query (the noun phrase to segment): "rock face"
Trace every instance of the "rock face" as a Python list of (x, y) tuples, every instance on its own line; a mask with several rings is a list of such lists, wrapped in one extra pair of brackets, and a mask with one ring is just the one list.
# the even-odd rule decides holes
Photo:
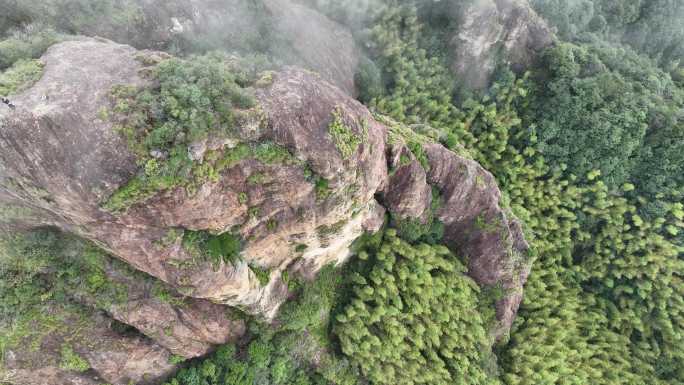
[(450, 45), (453, 53), (452, 70), (470, 89), (484, 90), (490, 83), (492, 75), (500, 59), (517, 71), (522, 71), (533, 63), (539, 51), (553, 43), (554, 36), (552, 31), (541, 17), (537, 15), (526, 0), (480, 0), (474, 2), (468, 7), (459, 2), (454, 2), (454, 12), (458, 20), (458, 27), (451, 38)]
[(428, 160), (428, 171), (424, 169), (403, 144), (393, 144), (388, 151), (390, 165), (394, 167), (383, 195), (383, 201), (389, 212), (403, 219), (409, 218), (425, 220), (432, 203), (431, 189), (436, 188), (439, 192), (440, 203), (433, 217), (444, 225), (444, 240), (449, 247), (467, 260), (468, 274), (481, 286), (503, 289), (503, 296), (497, 299), (496, 308), (498, 323), (491, 332), (496, 339), (500, 338), (510, 329), (522, 297), (522, 289), (531, 267), (527, 253), (529, 246), (525, 240), (520, 223), (513, 215), (501, 206), (501, 194), (492, 175), (475, 161), (459, 156), (439, 144), (430, 143), (422, 145)]
[[(319, 178), (327, 182), (325, 197), (318, 196), (302, 165), (267, 165), (250, 158), (227, 170), (217, 182), (206, 183), (192, 196), (184, 188), (165, 192), (121, 215), (115, 216), (101, 209), (101, 203), (117, 188), (123, 185), (136, 171), (135, 159), (109, 122), (99, 118), (98, 111), (108, 104), (107, 92), (115, 84), (143, 84), (138, 72), (142, 65), (135, 60), (136, 51), (130, 47), (88, 39), (64, 43), (51, 47), (44, 57), (45, 71), (41, 80), (28, 91), (12, 98), (18, 108), (3, 115), (0, 141), (2, 170), (0, 182), (5, 195), (47, 214), (34, 225), (54, 225), (92, 240), (133, 266), (174, 286), (189, 296), (242, 307), (250, 312), (271, 318), (286, 294), (278, 274), (297, 258), (316, 261), (315, 267), (345, 258), (348, 245), (380, 217), (382, 212), (371, 198), (386, 176), (384, 153), (384, 127), (376, 123), (364, 107), (313, 73), (292, 69), (278, 75), (271, 86), (258, 92), (258, 100), (267, 118), (263, 129), (251, 138), (260, 141), (270, 140), (288, 149)], [(165, 245), (159, 243), (170, 231), (197, 230), (225, 231), (240, 225), (240, 235), (247, 240), (241, 263), (213, 266), (208, 262), (196, 262), (182, 246), (180, 237)], [(364, 135), (364, 141), (348, 159), (343, 159), (327, 130), (337, 110), (347, 124), (358, 135)], [(262, 287), (248, 264), (272, 269), (271, 282)], [(266, 175), (261, 183), (250, 183), (247, 178), (256, 173)], [(300, 244), (307, 245), (301, 256), (293, 250)], [(248, 215), (249, 208), (260, 213), (257, 217)], [(239, 202), (239, 194), (247, 195), (247, 202)]]
[[(134, 383), (143, 385), (157, 383), (175, 370), (175, 365), (169, 363), (171, 355), (168, 351), (148, 339), (134, 335), (123, 334), (113, 330), (107, 318), (96, 314), (68, 308), (49, 307), (42, 316), (54, 318), (51, 324), (59, 323), (59, 327), (48, 330), (39, 330), (35, 332), (40, 336), (30, 335), (24, 338), (24, 344), (38, 344), (31, 349), (24, 346), (4, 352), (3, 368), (0, 372), (0, 382), (27, 385), (81, 384), (85, 385), (107, 383), (119, 385)], [(82, 373), (67, 365), (63, 350), (67, 349), (86, 365)]]
[[(83, 304), (96, 308), (102, 308), (115, 320), (134, 327), (141, 333), (176, 355), (186, 358), (195, 358), (209, 353), (216, 346), (236, 341), (246, 333), (246, 323), (230, 308), (201, 299), (191, 298), (183, 298), (178, 295), (173, 295), (173, 289), (165, 287), (139, 272), (134, 273), (113, 261), (108, 261), (103, 268), (104, 273), (111, 284), (125, 291), (125, 301), (101, 301), (86, 290), (78, 292), (75, 299)], [(156, 295), (155, 291), (165, 293)]]
[(425, 147), (430, 166), (428, 181), (439, 189), (442, 197), (442, 204), (435, 216), (445, 225), (445, 241), (468, 260), (468, 273), (478, 284), (490, 287), (500, 285), (504, 292), (503, 297), (497, 301), (497, 318), (500, 324), (493, 332), (497, 338), (510, 329), (522, 297), (522, 289), (531, 267), (527, 252), (529, 247), (524, 238), (520, 222), (511, 214), (500, 206), (501, 195), (493, 176), (476, 162), (459, 156), (437, 144), (432, 144)]
[[(161, 378), (174, 367), (167, 362), (172, 353), (188, 358), (204, 354), (216, 345), (239, 338), (245, 331), (244, 321), (235, 320), (225, 305), (235, 306), (269, 321), (289, 294), (281, 276), (285, 270), (310, 278), (326, 263), (340, 263), (348, 257), (351, 243), (366, 231), (376, 231), (383, 225), (385, 209), (402, 217), (426, 218), (432, 202), (432, 187), (439, 189), (443, 205), (434, 215), (445, 224), (447, 243), (469, 259), (469, 272), (480, 284), (506, 288), (506, 295), (496, 304), (501, 334), (509, 327), (521, 298), (521, 288), (529, 272), (523, 257), (527, 248), (518, 222), (500, 206), (500, 194), (493, 177), (476, 163), (456, 155), (437, 144), (422, 145), (430, 167), (427, 171), (403, 143), (388, 144), (388, 128), (344, 91), (311, 72), (291, 67), (273, 75), (272, 82), (256, 90), (257, 108), (238, 122), (239, 140), (248, 143), (269, 142), (289, 150), (291, 161), (265, 164), (250, 155), (224, 169), (216, 180), (208, 181), (192, 192), (181, 187), (163, 191), (121, 213), (111, 213), (102, 208), (109, 196), (137, 173), (136, 159), (112, 124), (100, 111), (111, 103), (108, 93), (115, 84), (145, 85), (147, 81), (139, 73), (146, 70), (132, 47), (96, 39), (85, 39), (53, 45), (41, 59), (45, 64), (43, 77), (29, 89), (11, 98), (17, 109), (11, 110), (0, 104), (0, 207), (6, 229), (53, 226), (88, 239), (137, 270), (151, 275), (185, 297), (182, 303), (164, 301), (152, 295), (153, 287), (110, 266), (105, 269), (108, 279), (128, 288), (127, 303), (102, 305), (85, 295), (76, 299), (82, 303), (105, 310), (112, 318), (136, 328), (147, 337), (115, 335), (97, 325), (92, 327), (93, 341), (106, 341), (102, 347), (85, 344), (74, 346), (100, 377), (113, 384), (144, 383), (143, 374), (156, 369), (148, 378)], [(230, 230), (245, 241), (240, 260), (231, 263), (196, 257), (182, 242), (185, 232), (203, 230), (219, 234)], [(33, 375), (43, 372), (57, 383), (64, 381), (89, 384), (89, 376), (64, 373), (56, 364), (32, 365), (17, 352), (11, 372), (24, 377), (19, 383), (41, 383)], [(194, 147), (198, 163), (208, 150), (223, 151), (237, 143), (213, 138)], [(334, 126), (356, 141), (344, 142), (331, 132)], [(257, 276), (255, 268), (267, 272), (268, 282)], [(384, 208), (375, 199), (376, 193), (383, 195)]]
[(401, 218), (413, 218), (425, 221), (432, 201), (432, 196), (431, 189), (426, 180), (427, 177), (425, 171), (420, 163), (406, 146), (402, 144), (392, 144), (388, 151), (390, 156), (388, 160), (390, 165), (391, 170), (384, 195), (384, 203), (389, 211)]

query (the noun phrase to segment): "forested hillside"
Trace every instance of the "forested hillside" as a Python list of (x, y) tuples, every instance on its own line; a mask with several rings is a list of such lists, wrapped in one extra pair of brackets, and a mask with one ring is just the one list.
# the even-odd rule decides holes
[[(39, 222), (31, 209), (50, 207), (56, 199), (35, 189), (29, 195), (43, 199), (28, 209), (10, 203), (29, 188), (2, 173), (11, 163), (0, 159), (0, 361), (21, 344), (41, 346), (41, 337), (54, 335), (63, 319), (85, 319), (99, 312), (115, 319), (117, 333), (143, 334), (164, 346), (166, 366), (153, 382), (169, 385), (336, 384), (676, 385), (684, 383), (684, 0), (568, 0), (494, 1), (446, 0), (303, 0), (292, 4), (292, 19), (317, 14), (303, 38), (273, 3), (228, 1), (245, 25), (208, 20), (202, 27), (183, 27), (171, 35), (157, 21), (193, 12), (174, 0), (151, 10), (152, 2), (128, 0), (0, 0), (0, 94), (10, 105), (40, 80), (46, 63), (39, 60), (50, 46), (95, 35), (140, 48), (141, 82), (113, 87), (98, 119), (115, 125), (137, 171), (101, 202), (102, 217), (61, 225), (63, 213), (52, 209), (50, 220)], [(192, 337), (174, 339), (177, 332), (133, 322), (125, 304), (144, 297), (160, 302), (179, 315), (220, 304), (228, 310), (212, 310), (212, 323), (245, 330), (199, 341)], [(468, 202), (497, 197), (464, 229), (454, 224), (452, 185), (437, 176), (443, 165), (433, 150), (437, 144), (453, 152), (465, 170), (476, 162), (493, 176), (491, 187), (484, 171), (465, 171), (475, 193)], [(116, 217), (124, 226), (108, 228), (136, 241), (144, 237), (125, 227), (145, 227), (135, 217), (192, 216), (193, 210), (205, 210), (189, 225), (164, 227), (136, 264), (120, 256), (121, 241), (86, 229)], [(66, 329), (58, 339), (56, 366), (68, 373), (89, 374), (95, 369), (78, 332)], [(239, 225), (226, 222), (223, 231), (210, 231), (202, 221), (228, 200), (208, 201), (224, 180), (223, 190), (246, 185), (233, 199), (242, 209)], [(325, 38), (331, 22), (338, 28), (331, 34), (349, 54), (332, 69), (327, 59), (312, 59), (306, 42)], [(484, 280), (474, 239), (505, 249), (497, 282)], [(462, 51), (479, 32), (479, 16), (501, 23), (494, 40), (477, 56)], [(227, 276), (250, 275), (247, 284), (218, 296), (207, 283), (229, 266)], [(193, 257), (161, 272), (148, 261), (184, 248)], [(545, 44), (530, 52), (509, 43), (521, 30)], [(333, 146), (329, 154), (311, 126), (323, 114)], [(231, 148), (211, 147), (211, 138), (226, 132), (242, 135)], [(268, 205), (269, 193), (297, 208), (290, 218)], [(287, 255), (278, 262), (243, 257), (259, 242), (261, 255)], [(167, 212), (164, 205), (185, 204), (185, 195), (168, 191), (186, 191), (193, 199), (180, 214)], [(283, 184), (294, 180), (291, 195), (273, 193), (268, 180)], [(0, 383), (29, 384), (12, 378), (12, 369), (0, 370)], [(488, 73), (474, 82), (461, 63)], [(208, 268), (175, 278), (175, 272), (205, 264)], [(240, 290), (262, 297), (253, 303), (241, 302)], [(277, 131), (281, 124), (301, 125), (306, 131)], [(395, 204), (394, 186), (412, 199)], [(144, 282), (146, 295), (137, 295), (131, 282)], [(352, 63), (353, 85), (340, 81)], [(350, 256), (338, 259), (309, 253), (343, 253)], [(305, 184), (311, 198), (297, 207)], [(199, 157), (192, 148), (203, 139), (206, 147)], [(292, 72), (299, 65), (321, 74)], [(316, 108), (330, 104), (332, 112), (318, 113)], [(299, 233), (315, 233), (316, 243)], [(367, 224), (380, 217), (374, 232)], [(303, 94), (285, 88), (301, 85)], [(200, 344), (189, 353), (183, 346)]]

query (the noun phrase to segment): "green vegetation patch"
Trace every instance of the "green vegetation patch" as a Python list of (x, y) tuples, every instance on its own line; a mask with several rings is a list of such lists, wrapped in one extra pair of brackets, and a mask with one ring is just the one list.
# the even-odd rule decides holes
[(46, 302), (53, 300), (63, 304), (70, 298), (81, 296), (92, 299), (99, 307), (106, 309), (115, 304), (124, 303), (128, 298), (128, 289), (122, 284), (115, 282), (108, 278), (105, 268), (115, 269), (120, 274), (136, 274), (122, 262), (115, 260), (94, 245), (75, 237), (66, 235), (53, 230), (42, 229), (23, 233), (10, 234), (0, 237), (0, 290), (0, 319), (9, 320), (28, 312), (32, 312)]
[(488, 339), (483, 320), (478, 311), (478, 286), (465, 275), (466, 269), (445, 246), (422, 244), (413, 246), (397, 237), (396, 231), (391, 229), (386, 232), (384, 242), (372, 257), (375, 262), (368, 274), (352, 274), (353, 294), (348, 305), (336, 317), (335, 333), (339, 336), (342, 350), (356, 364), (372, 384), (438, 384), (457, 383), (465, 378), (472, 384), (497, 383), (480, 364), (486, 359)]
[[(390, 117), (377, 114), (374, 117), (389, 127), (389, 131), (388, 138), (391, 143), (404, 143), (425, 170), (429, 170), (429, 161), (422, 145), (435, 141), (433, 139), (427, 136), (413, 130), (409, 127), (396, 121)], [(401, 165), (410, 160), (403, 158), (401, 159)]]
[[(148, 160), (141, 174), (135, 176), (109, 198), (104, 207), (115, 212), (122, 211), (134, 204), (142, 202), (164, 190), (182, 186), (190, 192), (197, 188), (200, 184), (210, 181), (217, 182), (221, 171), (234, 166), (245, 159), (255, 159), (265, 164), (301, 165), (300, 161), (284, 147), (271, 142), (264, 142), (260, 143), (242, 143), (233, 148), (220, 151), (210, 151), (206, 153), (204, 163), (188, 162), (191, 172), (190, 180), (171, 176), (159, 176), (160, 169), (165, 162), (154, 159)], [(267, 174), (263, 172), (256, 172), (248, 177), (247, 181), (252, 184), (264, 184), (267, 180)], [(239, 194), (239, 201), (242, 205), (248, 200), (245, 192)]]
[(255, 275), (262, 286), (264, 286), (268, 284), (270, 280), (270, 276), (271, 270), (270, 268), (265, 268), (255, 264), (250, 264), (249, 266), (252, 271)]
[(234, 264), (240, 260), (240, 253), (242, 250), (243, 242), (240, 236), (229, 231), (218, 235), (214, 235), (206, 231), (194, 231), (186, 230), (182, 242), (184, 248), (193, 256), (202, 259), (211, 261), (216, 267), (222, 262)]
[(90, 367), (89, 363), (83, 358), (75, 352), (71, 346), (64, 344), (61, 349), (61, 360), (59, 366), (63, 370), (79, 372), (84, 372), (91, 368)]
[(16, 62), (9, 68), (0, 74), (0, 96), (5, 97), (9, 95), (19, 93), (29, 88), (42, 77), (44, 65), (40, 60), (30, 59), (32, 60), (24, 59)]
[(38, 26), (33, 25), (33, 31), (23, 31), (15, 33), (3, 40), (0, 40), (0, 71), (3, 71), (21, 61), (33, 61), (30, 59), (39, 59), (48, 48), (48, 47), (65, 39), (66, 36), (61, 35), (50, 29), (46, 28), (35, 30)]
[(330, 134), (336, 147), (342, 156), (343, 159), (348, 159), (351, 155), (355, 153), (361, 141), (361, 136), (353, 131), (345, 122), (343, 116), (343, 112), (340, 107), (336, 107), (332, 113), (332, 120), (329, 125), (328, 128)]
[(314, 178), (314, 186), (316, 198), (317, 201), (324, 201), (332, 194), (332, 190), (329, 186), (329, 181), (321, 176), (316, 175)]
[[(457, 154), (466, 153), (494, 175), (510, 210), (523, 222), (530, 251), (524, 258), (536, 259), (525, 287), (525, 297), (510, 335), (498, 351), (502, 381), (508, 385), (580, 383), (640, 383), (671, 384), (684, 379), (684, 346), (681, 342), (684, 285), (677, 272), (682, 270), (682, 221), (678, 218), (684, 182), (682, 178), (682, 125), (678, 115), (682, 105), (682, 92), (652, 61), (616, 43), (605, 43), (588, 36), (579, 43), (554, 45), (544, 54), (542, 67), (530, 76), (517, 77), (506, 70), (498, 72), (497, 81), (483, 97), (459, 100), (452, 97), (459, 93), (448, 67), (425, 48), (424, 24), (415, 8), (399, 6), (386, 11), (371, 33), (388, 89), (370, 103), (375, 110), (407, 125), (426, 124), (441, 132), (436, 138)], [(652, 6), (633, 9), (654, 11), (659, 7)], [(634, 185), (621, 189), (624, 181)], [(567, 19), (568, 11), (557, 14)]]
[(212, 355), (200, 362), (194, 362), (188, 367), (180, 370), (175, 377), (167, 381), (164, 385), (193, 385), (197, 384), (220, 385), (252, 385), (258, 383), (280, 385), (324, 385), (328, 384), (353, 385), (357, 383), (358, 375), (346, 358), (338, 356), (329, 351), (332, 343), (329, 338), (330, 314), (339, 298), (342, 275), (331, 266), (325, 266), (315, 281), (304, 284), (300, 283), (294, 284), (295, 280), (291, 278), (286, 280), (292, 284), (295, 295), (294, 299), (284, 304), (279, 314), (275, 329), (270, 325), (251, 322), (250, 330), (254, 333), (251, 340), (241, 345), (226, 345), (221, 347)]

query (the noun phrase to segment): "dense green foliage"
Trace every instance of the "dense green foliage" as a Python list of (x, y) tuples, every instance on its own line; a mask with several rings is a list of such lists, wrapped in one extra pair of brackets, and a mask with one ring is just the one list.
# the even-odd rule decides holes
[[(547, 53), (545, 72), (523, 81), (503, 72), (499, 82), (481, 102), (467, 101), (460, 107), (452, 102), (453, 89), (445, 88), (449, 75), (438, 59), (429, 59), (418, 38), (416, 13), (408, 7), (387, 13), (373, 31), (385, 77), (393, 78), (383, 95), (371, 103), (378, 110), (406, 123), (425, 122), (440, 130), (442, 142), (455, 151), (472, 156), (495, 174), (508, 204), (519, 218), (523, 219), (536, 261), (525, 291), (525, 299), (509, 341), (499, 349), (503, 380), (509, 384), (680, 383), (684, 377), (681, 342), (683, 282), (677, 272), (682, 270), (681, 247), (682, 205), (668, 200), (681, 186), (675, 173), (683, 167), (678, 154), (666, 152), (681, 139), (681, 125), (676, 114), (658, 115), (660, 111), (677, 108), (676, 89), (667, 77), (627, 50), (561, 45)], [(562, 140), (579, 140), (576, 145), (622, 152), (631, 149), (644, 159), (653, 154), (663, 166), (661, 176), (672, 170), (670, 177), (652, 179), (640, 174), (634, 182), (652, 184), (652, 190), (627, 183), (622, 186), (610, 174), (606, 184), (589, 165), (582, 174), (569, 170), (559, 161), (548, 163), (543, 156), (549, 142), (541, 144), (539, 138), (561, 137), (551, 129), (553, 120), (565, 117), (570, 121), (590, 118), (594, 107), (599, 127), (618, 131), (619, 136), (589, 135), (597, 127), (572, 123), (588, 134), (580, 137), (559, 122), (556, 129), (568, 130)], [(625, 169), (623, 175), (637, 175), (628, 162), (611, 166)], [(593, 61), (593, 72), (581, 72), (584, 60)], [(659, 207), (648, 216), (640, 215), (647, 205)], [(627, 146), (617, 147), (620, 138), (636, 138)], [(643, 123), (653, 128), (654, 121), (663, 125), (658, 130), (650, 128), (645, 137)], [(534, 121), (535, 114), (547, 117), (548, 123)], [(653, 191), (658, 192), (645, 201), (639, 195)], [(585, 97), (573, 98), (575, 90), (585, 92)], [(556, 92), (548, 103), (542, 99), (550, 92)], [(599, 116), (613, 116), (606, 126)], [(626, 159), (618, 153), (613, 163)], [(622, 91), (638, 103), (618, 94)], [(656, 171), (655, 158), (649, 167)], [(670, 184), (653, 184), (664, 179)], [(633, 165), (637, 170), (647, 162)], [(612, 149), (606, 140), (615, 140)], [(657, 116), (670, 116), (659, 122)], [(596, 106), (587, 106), (587, 99)]]
[(10, 67), (15, 63), (21, 60), (37, 59), (42, 55), (49, 46), (62, 40), (66, 37), (57, 34), (53, 31), (49, 29), (43, 29), (33, 30), (33, 27), (16, 32), (4, 40), (0, 40), (0, 71), (4, 70)]
[(334, 307), (340, 300), (340, 293), (344, 292), (342, 280), (339, 271), (328, 265), (320, 273), (314, 282), (305, 283), (293, 278), (297, 283), (292, 285), (297, 298), (284, 305), (274, 325), (265, 325), (252, 321), (251, 326), (254, 338), (243, 344), (225, 346), (209, 357), (182, 370), (172, 379), (168, 380), (167, 385), (190, 385), (206, 383), (212, 385), (251, 385), (257, 383), (269, 384), (324, 385), (329, 384), (352, 385), (356, 383), (355, 372), (347, 360), (327, 352), (332, 343), (329, 336), (331, 325), (331, 313)]
[(77, 238), (66, 236), (55, 231), (46, 229), (34, 231), (24, 234), (4, 235), (0, 240), (0, 274), (3, 278), (0, 282), (0, 312), (2, 320), (11, 320), (13, 316), (19, 316), (45, 301), (53, 299), (61, 300), (73, 295), (79, 291), (92, 294), (100, 300), (110, 302), (125, 302), (127, 289), (105, 279), (104, 268), (111, 263), (123, 269), (125, 264), (114, 261), (98, 248)]
[[(75, 298), (89, 298), (92, 304), (104, 309), (126, 301), (128, 291), (126, 287), (107, 278), (105, 269), (114, 268), (121, 274), (125, 273), (140, 279), (148, 279), (141, 273), (132, 271), (123, 263), (114, 260), (93, 245), (80, 239), (47, 229), (42, 229), (26, 233), (4, 234), (0, 237), (0, 360), (6, 349), (21, 343), (40, 346), (40, 341), (43, 336), (61, 327), (60, 320), (64, 312), (79, 314), (83, 311), (74, 302)], [(63, 363), (70, 368), (83, 368), (83, 362), (78, 360), (72, 351), (65, 351)]]
[(336, 147), (342, 156), (343, 159), (348, 159), (351, 155), (355, 153), (362, 140), (362, 136), (354, 132), (351, 127), (348, 126), (342, 115), (341, 109), (337, 108), (332, 113), (332, 118), (328, 128), (329, 133)]
[(192, 385), (196, 384), (221, 385), (251, 385), (257, 383), (306, 385), (313, 383), (305, 370), (293, 366), (288, 352), (269, 341), (255, 340), (245, 347), (245, 358), (240, 358), (234, 345), (224, 345), (210, 357), (198, 364), (182, 370), (172, 379), (165, 384), (169, 385)]
[(199, 258), (209, 258), (215, 266), (219, 265), (221, 261), (233, 264), (239, 260), (242, 247), (242, 239), (229, 231), (218, 235), (214, 235), (204, 231), (195, 231), (185, 230), (183, 236), (182, 245), (190, 254)]
[(635, 184), (639, 193), (645, 193), (652, 198), (659, 193), (676, 194), (684, 182), (679, 166), (683, 164), (684, 134), (680, 113), (684, 105), (684, 92), (675, 85), (667, 74), (655, 67), (651, 61), (637, 55), (630, 48), (618, 48), (602, 43), (578, 45), (564, 43), (545, 51), (540, 69), (535, 73), (532, 98), (526, 115), (527, 125), (536, 126), (538, 149), (552, 166), (567, 165), (566, 174), (584, 175), (597, 168), (610, 188), (615, 188), (627, 182)]
[(654, 59), (667, 71), (675, 70), (679, 66), (684, 65), (684, 25), (680, 22), (684, 16), (684, 3), (678, 0), (637, 0), (631, 1), (609, 0), (532, 0), (532, 4), (558, 31), (560, 37), (568, 41), (600, 38), (615, 42), (621, 42), (630, 46)]
[[(371, 257), (376, 261), (371, 271), (364, 276), (357, 273), (348, 278), (355, 283), (351, 303), (336, 318), (338, 322), (335, 332), (339, 335), (342, 351), (359, 365), (364, 375), (374, 384), (440, 384), (451, 383), (484, 384), (496, 383), (495, 379), (489, 376), (483, 366), (489, 341), (477, 307), (479, 287), (464, 275), (465, 269), (446, 247), (423, 244), (413, 246), (397, 237), (395, 230), (387, 230), (382, 247)], [(370, 257), (364, 250), (358, 257), (365, 260)]]

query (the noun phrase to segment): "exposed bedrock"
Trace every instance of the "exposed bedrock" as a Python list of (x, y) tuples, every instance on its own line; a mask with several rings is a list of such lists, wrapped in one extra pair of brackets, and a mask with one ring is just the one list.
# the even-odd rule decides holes
[[(217, 180), (204, 183), (194, 192), (181, 187), (166, 190), (117, 214), (102, 208), (109, 197), (139, 172), (136, 160), (127, 143), (100, 111), (111, 104), (109, 93), (114, 84), (145, 85), (149, 82), (141, 74), (143, 67), (134, 48), (102, 40), (84, 39), (53, 45), (41, 59), (45, 64), (43, 77), (29, 89), (13, 97), (14, 111), (0, 104), (0, 202), (4, 212), (18, 215), (2, 217), (3, 228), (21, 229), (51, 225), (89, 239), (135, 269), (155, 277), (186, 298), (182, 304), (164, 302), (150, 295), (151, 286), (144, 282), (136, 282), (112, 268), (107, 270), (108, 278), (129, 288), (128, 302), (104, 307), (110, 317), (134, 327), (147, 337), (136, 337), (162, 356), (174, 354), (189, 358), (205, 354), (215, 345), (238, 339), (245, 331), (244, 322), (235, 320), (226, 304), (268, 320), (273, 318), (288, 294), (280, 275), (287, 269), (310, 278), (327, 263), (341, 263), (349, 257), (351, 243), (363, 233), (381, 228), (386, 210), (398, 216), (424, 219), (431, 205), (433, 188), (439, 191), (442, 203), (434, 216), (445, 224), (445, 239), (456, 252), (468, 259), (469, 274), (481, 285), (504, 287), (506, 295), (497, 303), (498, 336), (510, 326), (522, 296), (522, 286), (530, 269), (524, 257), (527, 247), (518, 221), (500, 204), (500, 194), (493, 176), (473, 161), (454, 154), (438, 144), (423, 144), (429, 166), (426, 170), (404, 144), (388, 143), (388, 127), (377, 121), (365, 107), (319, 75), (291, 66), (274, 75), (272, 83), (256, 90), (257, 108), (252, 120), (240, 121), (237, 128), (243, 142), (272, 142), (288, 150), (297, 161), (267, 164), (248, 156), (222, 171)], [(241, 259), (232, 263), (195, 257), (182, 243), (184, 232), (204, 230), (217, 234), (232, 230), (244, 241)], [(114, 371), (134, 363), (123, 363), (98, 369), (99, 355), (84, 348), (81, 352), (100, 376), (113, 384), (121, 384), (125, 376)], [(359, 142), (343, 151), (329, 130), (332, 124), (342, 124)], [(201, 158), (202, 149), (222, 150), (236, 144), (212, 138), (192, 149)], [(86, 305), (99, 306), (85, 295), (77, 299)], [(255, 267), (268, 273), (267, 282), (255, 273)], [(384, 207), (374, 199), (381, 193)], [(168, 368), (160, 364), (159, 378)], [(156, 352), (150, 362), (160, 362)]]

